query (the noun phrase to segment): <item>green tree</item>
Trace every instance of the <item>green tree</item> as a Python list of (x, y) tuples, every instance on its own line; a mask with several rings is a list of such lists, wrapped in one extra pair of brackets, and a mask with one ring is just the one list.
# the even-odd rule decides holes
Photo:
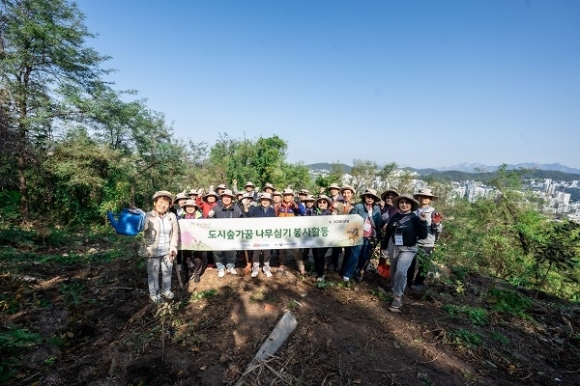
[(29, 215), (29, 178), (34, 176), (33, 168), (37, 167), (48, 138), (52, 136), (54, 128), (60, 126), (64, 121), (75, 118), (79, 113), (75, 105), (68, 103), (71, 95), (89, 95), (102, 84), (101, 76), (107, 72), (100, 65), (108, 58), (85, 46), (86, 39), (93, 37), (83, 23), (83, 16), (75, 4), (65, 0), (0, 0), (0, 52), (2, 63), (0, 70), (0, 76), (2, 95), (9, 99), (2, 105), (9, 106), (9, 129), (15, 133), (19, 144), (19, 151), (17, 156), (18, 176), (17, 184), (21, 195), (21, 212), (24, 219)]

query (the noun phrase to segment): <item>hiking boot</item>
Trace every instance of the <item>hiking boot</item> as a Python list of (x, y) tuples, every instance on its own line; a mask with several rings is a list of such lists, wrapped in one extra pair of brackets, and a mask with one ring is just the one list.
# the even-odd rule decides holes
[(390, 311), (398, 313), (401, 312), (402, 304), (402, 299), (398, 299), (394, 298), (389, 308)]
[(306, 275), (306, 271), (305, 268), (299, 268), (299, 273), (302, 275)]
[(266, 276), (267, 277), (271, 277), (273, 276), (271, 271), (269, 267), (264, 266), (262, 270), (263, 270), (263, 271)]
[(228, 272), (233, 275), (237, 275), (238, 273), (234, 267), (230, 268), (229, 267)]
[(225, 275), (225, 269), (219, 269), (218, 272), (218, 276), (219, 278), (223, 278)]
[(347, 283), (350, 281), (350, 278), (345, 276), (343, 276), (343, 280), (346, 284)]
[(257, 277), (259, 272), (259, 268), (255, 268), (255, 266), (252, 270), (251, 275), (252, 278), (256, 278)]
[(150, 300), (154, 303), (159, 304), (164, 302), (161, 296), (159, 295), (150, 295)]
[(174, 295), (172, 291), (168, 290), (169, 291), (165, 291), (161, 292), (161, 295), (165, 298), (169, 300), (170, 300), (174, 298)]
[(421, 284), (413, 284), (415, 285), (411, 285), (410, 288), (415, 291), (424, 291), (425, 289), (425, 285)]

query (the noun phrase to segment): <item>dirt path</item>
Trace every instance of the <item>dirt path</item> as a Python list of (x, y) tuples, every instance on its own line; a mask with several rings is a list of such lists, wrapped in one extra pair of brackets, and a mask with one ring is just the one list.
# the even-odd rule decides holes
[(298, 322), (297, 328), (275, 356), (254, 370), (247, 379), (249, 385), (556, 385), (580, 385), (580, 307), (556, 300), (536, 301), (519, 315), (493, 311), (493, 307), (505, 300), (484, 290), (490, 283), (482, 279), (466, 279), (470, 284), (465, 292), (458, 294), (456, 288), (440, 284), (423, 293), (408, 291), (402, 312), (398, 315), (388, 311), (389, 299), (378, 287), (389, 288), (383, 279), (371, 273), (362, 283), (344, 286), (336, 273), (330, 273), (326, 283), (318, 284), (313, 277), (277, 273), (271, 278), (228, 275), (220, 280), (215, 270), (206, 271), (199, 284), (190, 283), (185, 300), (161, 307), (150, 304), (146, 292), (146, 271), (134, 261), (119, 260), (106, 264), (26, 264), (29, 281), (4, 264), (2, 268), (14, 273), (1, 275), (3, 305), (2, 326), (4, 332), (25, 329), (42, 337), (27, 348), (9, 352), (14, 360), (8, 369), (15, 370), (6, 385), (234, 385), (285, 310), (292, 312)]

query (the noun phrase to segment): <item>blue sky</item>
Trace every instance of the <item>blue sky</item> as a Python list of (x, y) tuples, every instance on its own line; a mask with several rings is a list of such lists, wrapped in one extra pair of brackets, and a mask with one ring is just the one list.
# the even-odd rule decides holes
[(354, 159), (374, 160), (380, 164), (391, 162), (413, 167), (444, 167), (464, 162), (491, 165), (526, 162), (559, 163), (580, 169), (580, 0), (361, 1), (331, 0), (206, 1), (82, 0), (77, 2), (90, 31), (99, 35), (87, 43), (102, 54), (113, 56), (107, 65), (118, 70), (111, 78), (119, 90), (132, 89), (139, 91), (139, 97), (146, 98), (151, 109), (164, 113), (178, 138), (213, 144), (222, 132), (232, 138), (254, 138), (278, 135), (288, 142), (288, 162), (340, 162), (351, 164)]

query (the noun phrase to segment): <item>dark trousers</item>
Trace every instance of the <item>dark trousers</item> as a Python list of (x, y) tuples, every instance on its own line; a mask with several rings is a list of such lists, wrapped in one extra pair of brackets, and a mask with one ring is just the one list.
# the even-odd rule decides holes
[(316, 274), (317, 277), (321, 277), (324, 273), (325, 269), (325, 256), (328, 250), (328, 247), (324, 247), (322, 248), (313, 248), (314, 261)]
[(189, 275), (194, 274), (201, 275), (203, 268), (203, 251), (182, 250), (180, 254), (182, 254), (182, 261), (180, 262), (185, 269), (185, 270)]

